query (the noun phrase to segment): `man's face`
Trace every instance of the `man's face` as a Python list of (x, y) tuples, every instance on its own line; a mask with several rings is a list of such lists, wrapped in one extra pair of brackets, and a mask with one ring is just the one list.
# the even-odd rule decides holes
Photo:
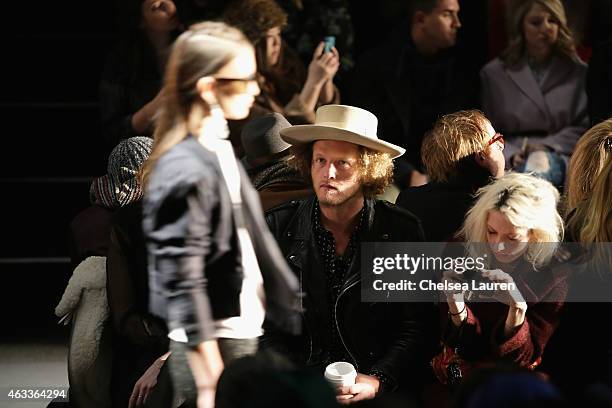
[(499, 135), (488, 120), (486, 124), (486, 129), (489, 136), (489, 140), (492, 141), (498, 138), (498, 140), (488, 146), (483, 153), (484, 157), (482, 166), (488, 169), (492, 176), (496, 178), (502, 177), (504, 174), (505, 164), (505, 160), (503, 152), (504, 148), (503, 136), (497, 137)]
[(443, 49), (451, 47), (456, 43), (457, 32), (461, 25), (458, 15), (460, 8), (457, 0), (439, 0), (436, 8), (430, 13), (425, 15), (423, 23), (425, 32), (437, 49)]
[(320, 206), (325, 207), (341, 206), (353, 198), (362, 197), (362, 188), (359, 173), (359, 164), (360, 151), (359, 146), (348, 142), (325, 140), (320, 140), (313, 143), (313, 152), (311, 168), (312, 183), (319, 202)]

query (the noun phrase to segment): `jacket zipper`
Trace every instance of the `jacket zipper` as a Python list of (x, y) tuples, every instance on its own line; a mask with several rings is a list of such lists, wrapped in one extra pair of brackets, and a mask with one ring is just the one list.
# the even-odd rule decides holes
[[(312, 360), (313, 346), (312, 334), (308, 327), (308, 323), (305, 314), (305, 310), (303, 306), (303, 296), (300, 299), (300, 313), (303, 322), (306, 328), (309, 345), (308, 348), (308, 354), (306, 362), (308, 364)], [(300, 264), (299, 266), (290, 258), (295, 255), (292, 254), (288, 259), (289, 263), (293, 264), (295, 267), (299, 268), (299, 288), (301, 293), (304, 293), (303, 286), (303, 269)]]
[(334, 308), (334, 318), (339, 336), (343, 346), (347, 352), (350, 357), (353, 361), (356, 370), (359, 371), (358, 363), (356, 359), (347, 346), (342, 335), (339, 324), (338, 319), (338, 307), (339, 301), (343, 294), (347, 292), (351, 288), (359, 282), (359, 279), (357, 279), (348, 286), (344, 288), (338, 296), (335, 303)]
[[(301, 298), (300, 301), (300, 313), (302, 317), (305, 326), (308, 333), (309, 347), (307, 362), (308, 365), (310, 363), (312, 359), (313, 347), (313, 343), (311, 331), (308, 329), (308, 325), (306, 317), (304, 311), (303, 302), (303, 298)], [(302, 276), (303, 272), (302, 268), (300, 268), (300, 292), (304, 293), (303, 289), (302, 280)]]

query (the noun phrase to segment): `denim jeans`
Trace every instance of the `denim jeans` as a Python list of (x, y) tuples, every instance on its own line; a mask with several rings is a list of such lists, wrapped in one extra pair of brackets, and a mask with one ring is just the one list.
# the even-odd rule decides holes
[(565, 181), (566, 165), (566, 160), (563, 155), (555, 152), (537, 151), (530, 154), (524, 165), (517, 169), (519, 172), (528, 173), (532, 173), (536, 176), (550, 182), (557, 187), (562, 187)]

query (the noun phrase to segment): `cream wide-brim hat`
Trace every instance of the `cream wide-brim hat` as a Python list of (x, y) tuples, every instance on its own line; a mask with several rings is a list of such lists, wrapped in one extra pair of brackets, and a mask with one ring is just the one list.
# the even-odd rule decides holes
[(364, 109), (345, 105), (325, 105), (317, 108), (314, 125), (297, 125), (280, 130), (281, 138), (288, 143), (295, 145), (304, 144), (320, 140), (330, 140), (347, 142), (366, 147), (379, 152), (388, 153), (392, 158), (396, 158), (405, 153), (405, 149), (377, 138), (377, 127), (378, 121), (375, 115)]

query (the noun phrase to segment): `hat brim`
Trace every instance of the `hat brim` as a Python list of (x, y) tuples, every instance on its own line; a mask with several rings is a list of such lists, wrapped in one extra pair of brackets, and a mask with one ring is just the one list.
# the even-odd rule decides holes
[(405, 149), (398, 146), (379, 139), (373, 139), (345, 129), (330, 126), (314, 125), (296, 125), (280, 130), (280, 136), (284, 141), (293, 145), (304, 144), (320, 140), (327, 140), (342, 141), (352, 143), (369, 148), (376, 151), (389, 154), (393, 159), (405, 154)]

